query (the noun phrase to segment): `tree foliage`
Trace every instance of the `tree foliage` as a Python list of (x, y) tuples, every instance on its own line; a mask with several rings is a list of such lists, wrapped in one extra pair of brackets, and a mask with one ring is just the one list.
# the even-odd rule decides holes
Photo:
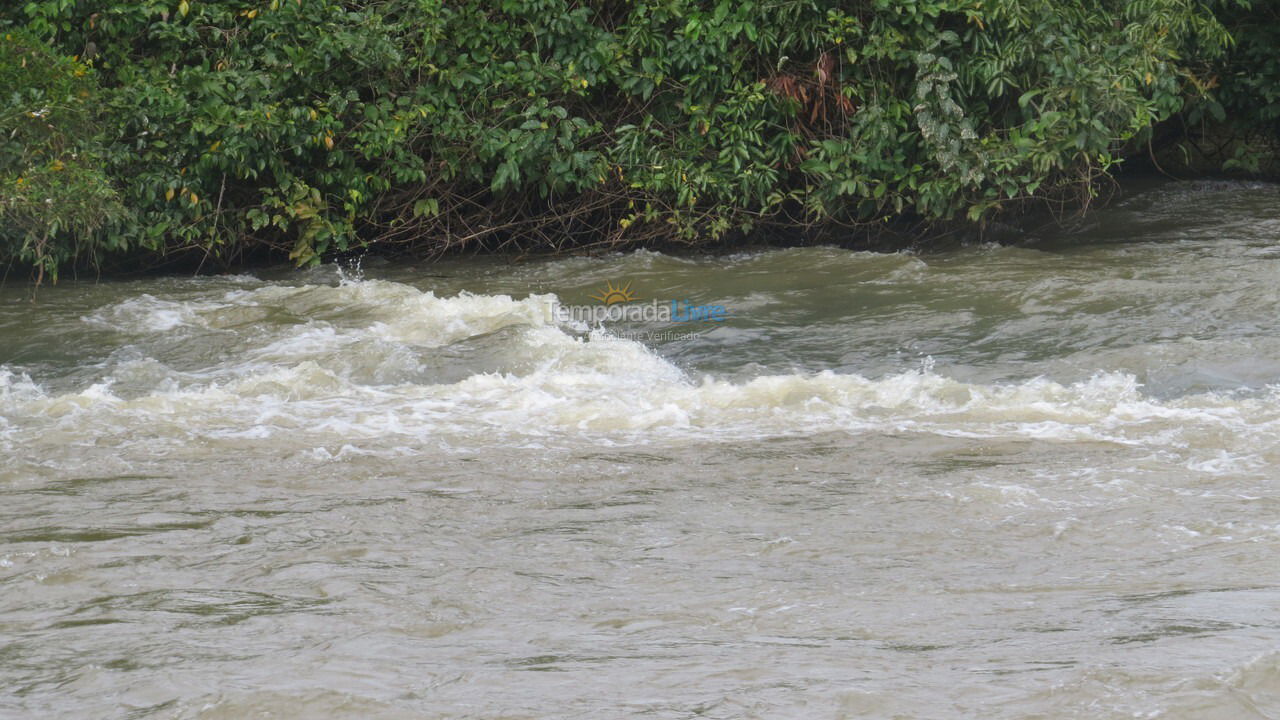
[(1218, 16), (1235, 41), (1221, 61), (1213, 64), (1204, 75), (1208, 93), (1191, 104), (1180, 119), (1184, 131), (1175, 135), (1179, 140), (1169, 160), (1192, 168), (1222, 169), (1256, 175), (1275, 176), (1280, 169), (1280, 52), (1280, 6), (1266, 1), (1234, 5), (1222, 10)]
[(52, 53), (45, 44), (13, 31), (3, 33), (0, 49), (0, 88), (11, 89), (0, 97), (0, 213), (0, 256), (28, 264), (35, 270), (38, 282), (49, 272), (56, 280), (59, 265), (80, 254), (93, 254), (99, 248), (92, 240), (107, 224), (123, 215), (116, 190), (102, 169), (95, 130), (97, 93), (89, 68), (71, 59)]
[[(1087, 204), (1100, 178), (1152, 127), (1206, 92), (1205, 70), (1231, 43), (1213, 4), (1199, 0), (633, 0), (490, 0), (466, 3), (421, 0), (153, 0), (105, 5), (87, 0), (33, 0), (0, 10), (0, 31), (8, 32), (0, 63), (4, 92), (0, 129), (10, 138), (0, 151), (5, 211), (29, 213), (0, 227), (0, 245), (11, 260), (49, 264), (105, 252), (198, 253), (227, 260), (266, 247), (304, 263), (367, 243), (438, 250), (730, 239), (773, 227), (855, 232), (894, 220), (984, 222), (1031, 199)], [(39, 215), (13, 192), (13, 182), (34, 183), (58, 161), (81, 177)], [(26, 114), (49, 106), (68, 117), (35, 132)], [(106, 212), (81, 219), (65, 193)], [(26, 52), (44, 53), (47, 63), (14, 64)]]

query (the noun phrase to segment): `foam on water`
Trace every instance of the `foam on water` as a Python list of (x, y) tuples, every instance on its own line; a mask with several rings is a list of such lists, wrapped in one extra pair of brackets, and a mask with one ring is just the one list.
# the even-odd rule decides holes
[[(368, 280), (329, 286), (269, 286), (232, 290), (219, 297), (177, 301), (143, 295), (101, 309), (84, 319), (133, 338), (122, 361), (103, 364), (102, 375), (81, 390), (51, 394), (23, 374), (0, 372), (0, 427), (10, 452), (56, 427), (60, 437), (117, 443), (163, 426), (172, 437), (270, 438), (299, 449), (349, 439), (390, 442), (396, 447), (450, 438), (480, 444), (526, 438), (580, 435), (613, 443), (660, 442), (689, 437), (754, 438), (818, 432), (879, 433), (921, 432), (966, 437), (1010, 437), (1121, 443), (1181, 453), (1187, 467), (1212, 474), (1253, 466), (1280, 443), (1280, 397), (1274, 390), (1249, 396), (1206, 392), (1163, 401), (1145, 395), (1133, 374), (1101, 371), (1088, 380), (1064, 384), (1042, 377), (1015, 383), (965, 383), (925, 368), (876, 378), (830, 371), (763, 375), (743, 381), (691, 376), (640, 343), (611, 335), (607, 330), (565, 327), (555, 323), (555, 297), (462, 294), (446, 298), (395, 282)], [(181, 356), (170, 364), (148, 355), (148, 338), (170, 338), (181, 328), (231, 349), (210, 363)]]

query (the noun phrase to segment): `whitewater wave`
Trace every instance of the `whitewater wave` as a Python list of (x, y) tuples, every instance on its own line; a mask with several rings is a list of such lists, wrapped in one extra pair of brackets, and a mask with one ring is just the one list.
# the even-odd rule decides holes
[(1085, 381), (1063, 384), (1044, 377), (1017, 383), (965, 383), (925, 368), (876, 378), (830, 372), (764, 375), (740, 382), (690, 375), (639, 342), (618, 337), (605, 330), (557, 325), (554, 296), (458, 295), (446, 298), (392, 281), (360, 281), (331, 286), (263, 286), (190, 301), (164, 300), (145, 295), (107, 307), (84, 319), (91, 324), (111, 327), (129, 340), (87, 388), (53, 393), (25, 374), (0, 369), (0, 435), (11, 450), (54, 433), (62, 442), (137, 443), (137, 437), (267, 439), (295, 448), (381, 442), (399, 448), (442, 438), (497, 443), (516, 438), (584, 437), (615, 443), (668, 441), (681, 438), (751, 438), (838, 431), (854, 434), (920, 432), (969, 437), (1017, 437), (1069, 441), (1096, 441), (1191, 451), (1187, 460), (1211, 471), (1224, 451), (1235, 468), (1274, 453), (1280, 441), (1280, 393), (1273, 389), (1250, 396), (1208, 393), (1167, 400), (1146, 396), (1133, 374), (1102, 372)]

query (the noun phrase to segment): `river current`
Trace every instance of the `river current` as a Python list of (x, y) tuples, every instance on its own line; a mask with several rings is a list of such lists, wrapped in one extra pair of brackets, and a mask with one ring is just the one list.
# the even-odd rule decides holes
[[(684, 256), (645, 251), (558, 259), (467, 258), (414, 266), (383, 261), (223, 276), (67, 281), (37, 292), (10, 280), (0, 297), (0, 717), (23, 718), (1280, 718), (1280, 187), (1263, 184), (1185, 181), (1146, 190), (1092, 215), (1087, 228), (1029, 237), (1017, 245), (881, 254), (817, 247)], [(565, 317), (562, 309), (648, 306), (658, 316), (591, 323)], [(688, 308), (722, 308), (723, 316), (679, 316)], [(605, 307), (610, 288), (628, 299)]]

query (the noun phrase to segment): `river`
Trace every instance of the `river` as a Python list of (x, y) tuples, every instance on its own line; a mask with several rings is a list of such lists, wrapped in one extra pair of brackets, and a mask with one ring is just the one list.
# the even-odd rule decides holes
[[(467, 258), (414, 266), (367, 259), (359, 268), (271, 269), (241, 275), (72, 281), (32, 291), (10, 279), (0, 302), (0, 716), (38, 718), (1276, 718), (1280, 705), (1280, 187), (1262, 184), (1182, 181), (1143, 191), (1093, 215), (1083, 230), (1030, 237), (1017, 246), (980, 245), (936, 252), (879, 254), (815, 247), (685, 256), (646, 251), (553, 259)], [(596, 324), (563, 316), (564, 307), (599, 308), (610, 286), (658, 316)], [(723, 310), (681, 322), (688, 307)]]

